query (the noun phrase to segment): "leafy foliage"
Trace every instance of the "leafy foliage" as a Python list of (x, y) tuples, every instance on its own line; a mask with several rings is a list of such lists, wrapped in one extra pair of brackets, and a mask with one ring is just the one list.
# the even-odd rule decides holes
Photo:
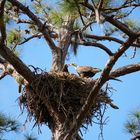
[(56, 11), (52, 11), (50, 14), (49, 18), (51, 21), (53, 25), (60, 27), (62, 26), (62, 24), (64, 21), (63, 16), (64, 18), (64, 13), (63, 13)]
[(64, 13), (66, 13), (70, 14), (73, 18), (77, 18), (79, 15), (78, 8), (79, 8), (79, 9), (82, 15), (83, 14), (85, 13), (85, 8), (84, 7), (78, 7), (78, 2), (79, 3), (84, 1), (82, 0), (64, 0), (64, 2), (60, 3), (60, 7)]
[(8, 46), (12, 44), (13, 46), (13, 44), (17, 44), (22, 41), (22, 39), (20, 31), (21, 30), (13, 29), (8, 33), (7, 40)]
[(16, 120), (6, 116), (2, 113), (0, 111), (0, 133), (1, 137), (2, 137), (4, 133), (9, 132), (19, 132), (20, 128), (20, 123)]
[(135, 20), (125, 20), (124, 23), (126, 25), (132, 30), (134, 31), (138, 31), (139, 28), (137, 24), (138, 22)]
[[(20, 132), (21, 126), (21, 124), (16, 120), (12, 118), (7, 116), (4, 114), (0, 112), (0, 140), (3, 140), (4, 134), (8, 133), (9, 132), (17, 132), (15, 133)], [(24, 135), (25, 139), (26, 140), (37, 140), (37, 138), (31, 134), (26, 134)]]
[(20, 29), (16, 30), (18, 29), (13, 29), (10, 31), (9, 32), (7, 36), (7, 46), (18, 56), (20, 56), (21, 51), (18, 47), (17, 49), (17, 45), (23, 40), (23, 38), (21, 34), (21, 30)]
[(78, 8), (79, 8), (80, 11), (82, 15), (84, 15), (86, 11), (84, 7), (78, 7), (78, 6), (78, 2), (83, 2), (83, 0), (77, 0), (79, 1), (71, 0), (69, 1), (65, 0), (64, 1), (59, 3), (59, 5), (57, 11), (52, 9), (50, 13), (50, 19), (52, 20), (53, 24), (61, 26), (59, 25), (63, 25), (61, 24), (64, 23), (68, 15), (69, 17), (70, 15), (71, 19), (78, 19), (80, 15), (79, 16)]
[(137, 136), (140, 132), (140, 111), (138, 110), (133, 112), (129, 115), (129, 117), (124, 126), (126, 131), (127, 132), (133, 135), (133, 136)]

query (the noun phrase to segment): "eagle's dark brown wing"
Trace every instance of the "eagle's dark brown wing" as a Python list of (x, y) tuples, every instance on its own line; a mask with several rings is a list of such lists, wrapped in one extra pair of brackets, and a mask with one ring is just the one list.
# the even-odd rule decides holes
[(101, 71), (101, 69), (96, 68), (89, 66), (78, 66), (77, 69), (76, 69), (78, 74), (83, 77), (93, 77), (96, 73)]

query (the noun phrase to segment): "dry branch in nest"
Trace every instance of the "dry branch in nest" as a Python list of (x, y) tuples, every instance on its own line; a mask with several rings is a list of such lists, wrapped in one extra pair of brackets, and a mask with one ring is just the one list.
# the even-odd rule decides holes
[[(95, 83), (95, 80), (88, 78), (82, 78), (76, 75), (63, 72), (55, 73), (50, 73), (44, 72), (46, 73), (39, 74), (37, 75), (37, 79), (31, 84), (29, 84), (25, 86), (23, 94), (19, 97), (20, 104), (27, 108), (29, 115), (34, 117), (36, 121), (37, 124), (40, 124), (45, 123), (49, 125), (50, 128), (53, 124), (53, 117), (54, 113), (51, 112), (53, 108), (55, 113), (61, 116), (61, 120), (59, 120), (65, 123), (69, 122), (69, 123), (73, 121), (81, 108), (85, 102), (89, 93), (93, 87)], [(96, 102), (93, 106), (91, 111), (87, 112), (87, 116), (84, 121), (82, 125), (87, 124), (91, 124), (93, 117), (98, 117), (98, 113), (102, 106), (103, 105), (108, 104), (112, 105), (112, 101), (108, 95), (106, 91), (100, 90), (99, 94), (98, 94)]]

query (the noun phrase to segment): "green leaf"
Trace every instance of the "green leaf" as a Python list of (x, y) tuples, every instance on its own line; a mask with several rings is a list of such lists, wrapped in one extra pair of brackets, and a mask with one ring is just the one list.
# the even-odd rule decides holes
[(64, 13), (56, 11), (52, 11), (50, 14), (49, 18), (51, 19), (51, 23), (54, 25), (59, 26), (57, 27), (62, 26), (62, 24), (64, 21), (63, 16), (64, 18)]
[(8, 46), (13, 44), (18, 43), (21, 41), (22, 41), (22, 39), (20, 31), (16, 29), (14, 29), (10, 31), (7, 36), (7, 40)]
[(138, 126), (137, 125), (134, 121), (130, 120), (132, 121), (127, 121), (125, 125), (126, 130), (127, 132), (132, 134), (133, 132), (137, 130)]

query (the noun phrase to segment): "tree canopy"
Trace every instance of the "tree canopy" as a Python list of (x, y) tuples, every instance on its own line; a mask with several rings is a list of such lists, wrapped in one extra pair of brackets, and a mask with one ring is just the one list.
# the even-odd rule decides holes
[(135, 110), (129, 114), (129, 116), (125, 123), (124, 127), (125, 125), (125, 128), (126, 132), (131, 134), (133, 137), (131, 140), (133, 140), (140, 139), (140, 113), (138, 108), (137, 110)]
[[(79, 140), (81, 138), (78, 132), (81, 127), (85, 127), (85, 124), (90, 125), (94, 117), (99, 118), (105, 113), (101, 113), (102, 109), (105, 110), (107, 105), (109, 105), (113, 108), (118, 109), (109, 95), (109, 91), (110, 89), (106, 83), (111, 80), (121, 81), (117, 78), (140, 70), (140, 62), (127, 65), (125, 64), (115, 69), (114, 66), (123, 55), (127, 56), (125, 52), (133, 48), (133, 54), (132, 58), (135, 59), (136, 52), (140, 47), (140, 27), (138, 21), (132, 19), (136, 9), (139, 8), (140, 4), (139, 0), (121, 0), (117, 1), (109, 0), (72, 0), (54, 1), (56, 2), (53, 6), (46, 0), (16, 1), (18, 0), (1, 0), (0, 5), (0, 65), (1, 73), (0, 78), (1, 80), (8, 75), (12, 76), (16, 80), (19, 87), (19, 93), (23, 93), (19, 97), (19, 105), (25, 107), (30, 116), (34, 117), (36, 121), (36, 124), (48, 124), (48, 126), (52, 132), (52, 140), (72, 140), (74, 139)], [(71, 54), (77, 55), (79, 47), (90, 47), (99, 49), (105, 53), (108, 57), (108, 59), (100, 75), (97, 79), (91, 79), (83, 77), (64, 71), (64, 68), (67, 58), (72, 56)], [(20, 56), (20, 46), (32, 41), (35, 37), (39, 41), (46, 41), (46, 46), (50, 48), (52, 57), (52, 63), (50, 71), (46, 71), (32, 65), (28, 66), (23, 62)], [(46, 66), (50, 60), (46, 60)], [(102, 88), (106, 84), (106, 89)], [(47, 51), (45, 55), (49, 55)], [(113, 41), (114, 46), (111, 46)], [(111, 45), (106, 45), (106, 43), (111, 44)], [(38, 56), (41, 55), (38, 51)]]

